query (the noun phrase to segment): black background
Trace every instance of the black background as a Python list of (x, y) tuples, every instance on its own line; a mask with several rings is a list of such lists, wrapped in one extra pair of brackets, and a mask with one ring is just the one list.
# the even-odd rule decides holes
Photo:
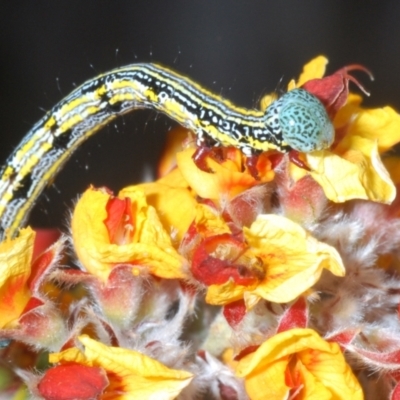
[[(400, 110), (400, 1), (282, 0), (278, 1), (236, 0), (73, 0), (11, 1), (1, 0), (0, 5), (0, 102), (1, 132), (0, 160), (2, 164), (24, 135), (43, 114), (76, 86), (102, 72), (130, 63), (153, 61), (171, 67), (243, 106), (255, 107), (261, 95), (274, 90), (282, 79), (282, 88), (293, 77), (297, 77), (304, 63), (319, 54), (324, 54), (331, 60), (327, 70), (331, 72), (347, 64), (360, 63), (372, 69), (376, 82), (369, 82), (365, 76), (358, 77), (373, 94), (365, 103), (370, 106), (391, 105)], [(167, 130), (172, 124), (168, 119), (149, 112), (139, 111), (106, 128), (82, 146), (39, 201), (33, 213), (32, 223), (38, 226), (62, 225), (67, 220), (67, 211), (78, 194), (90, 184), (105, 185), (116, 190), (127, 184), (136, 182), (153, 170)]]

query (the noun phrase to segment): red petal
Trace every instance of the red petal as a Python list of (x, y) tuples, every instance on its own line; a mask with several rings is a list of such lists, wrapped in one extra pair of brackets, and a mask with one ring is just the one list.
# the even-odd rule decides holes
[(331, 75), (320, 79), (314, 79), (306, 82), (302, 87), (318, 98), (325, 106), (330, 117), (333, 118), (339, 109), (346, 103), (349, 92), (348, 86), (350, 81), (354, 82), (364, 93), (368, 94), (363, 87), (353, 76), (349, 74), (349, 71), (356, 70), (360, 70), (365, 72), (372, 78), (370, 71), (361, 65), (352, 65), (340, 69)]
[(28, 312), (39, 306), (43, 305), (44, 303), (43, 301), (37, 298), (33, 297), (31, 297), (28, 302), (23, 311), (21, 315), (23, 315)]
[(390, 400), (400, 400), (400, 384), (397, 384), (392, 392), (390, 396)]
[(207, 164), (207, 159), (208, 157), (219, 163), (221, 163), (226, 157), (224, 153), (225, 149), (221, 147), (213, 147), (199, 146), (195, 152), (192, 157), (197, 167), (201, 170), (207, 172), (212, 172)]
[(54, 243), (57, 241), (60, 236), (60, 231), (57, 229), (35, 229), (36, 234), (35, 238), (34, 247), (32, 258), (33, 261), (39, 255)]
[(258, 179), (259, 178), (258, 173), (259, 175), (259, 171), (257, 168), (258, 163), (259, 159), (259, 155), (254, 155), (247, 157), (245, 163), (248, 170), (251, 175), (252, 176), (256, 179)]
[(240, 360), (247, 355), (252, 353), (256, 351), (260, 346), (258, 345), (253, 345), (245, 348), (235, 357), (234, 358), (235, 361), (239, 361)]
[(240, 300), (233, 302), (224, 306), (223, 310), (223, 314), (225, 318), (231, 327), (234, 327), (241, 322), (244, 317), (246, 313), (246, 309), (245, 304), (243, 300)]
[(277, 333), (279, 333), (290, 329), (301, 328), (306, 328), (308, 324), (308, 308), (304, 297), (299, 297), (297, 301), (288, 308), (283, 315), (280, 321), (277, 329)]
[(197, 352), (197, 355), (204, 360), (206, 360), (206, 354), (205, 350), (201, 349)]
[[(296, 393), (297, 395), (303, 385), (302, 384), (302, 378), (298, 370), (297, 369), (287, 368), (285, 372), (285, 384), (291, 388), (290, 393), (290, 399), (294, 399), (297, 398)], [(294, 359), (291, 360), (294, 361)]]
[(353, 347), (355, 348), (351, 349), (356, 353), (374, 362), (381, 364), (385, 364), (392, 368), (393, 368), (393, 364), (400, 368), (400, 350), (389, 352), (379, 352), (369, 351), (362, 349)]
[(107, 217), (104, 221), (108, 231), (110, 243), (117, 244), (123, 244), (131, 241), (134, 234), (134, 224), (131, 198), (120, 199), (111, 196), (106, 205)]
[(31, 274), (28, 281), (28, 285), (31, 291), (34, 292), (44, 274), (45, 274), (48, 268), (52, 265), (55, 260), (59, 255), (63, 245), (59, 242), (51, 247), (39, 256), (35, 260), (32, 264), (31, 270)]
[(341, 347), (343, 349), (351, 343), (358, 334), (360, 330), (352, 329), (347, 329), (349, 330), (344, 330), (336, 333), (326, 338), (325, 339), (330, 342), (334, 342), (338, 343)]
[(46, 371), (38, 386), (40, 394), (47, 400), (84, 400), (97, 399), (102, 394), (109, 383), (106, 374), (102, 368), (84, 366), (79, 364), (68, 364), (54, 367)]
[(291, 162), (300, 168), (307, 170), (305, 171), (310, 171), (310, 169), (302, 158), (303, 157), (302, 153), (301, 153), (296, 150), (291, 150), (289, 153), (289, 158)]
[[(244, 253), (246, 248), (244, 243), (239, 241), (228, 234), (222, 234), (207, 238), (198, 246), (194, 253), (192, 263), (192, 272), (194, 277), (199, 281), (207, 285), (218, 284), (222, 284), (226, 282), (231, 278), (238, 284), (243, 285), (250, 285), (259, 279), (249, 267), (240, 263), (239, 259), (240, 255)], [(217, 258), (220, 254), (221, 258)]]
[(220, 396), (221, 400), (238, 400), (239, 398), (237, 391), (232, 387), (222, 383), (221, 381), (218, 381), (219, 391)]

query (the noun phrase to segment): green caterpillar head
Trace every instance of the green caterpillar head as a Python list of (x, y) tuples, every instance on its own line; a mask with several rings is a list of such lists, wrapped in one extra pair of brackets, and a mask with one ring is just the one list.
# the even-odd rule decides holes
[(281, 139), (283, 145), (286, 145), (295, 150), (302, 152), (311, 152), (328, 148), (333, 144), (335, 131), (333, 126), (322, 103), (313, 95), (303, 89), (294, 89), (284, 95), (267, 109), (266, 116), (267, 124), (272, 125), (272, 127)]

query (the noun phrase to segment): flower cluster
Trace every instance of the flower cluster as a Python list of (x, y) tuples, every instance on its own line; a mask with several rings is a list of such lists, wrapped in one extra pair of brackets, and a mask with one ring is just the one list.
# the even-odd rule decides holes
[[(90, 187), (78, 200), (72, 215), (70, 235), (63, 236), (41, 253), (34, 250), (35, 232), (29, 228), (21, 230), (18, 238), (0, 243), (0, 331), (2, 392), (17, 399), (29, 395), (39, 399), (265, 399), (400, 399), (400, 201), (395, 189), (400, 182), (400, 160), (389, 150), (400, 141), (400, 116), (390, 107), (366, 109), (361, 106), (362, 96), (348, 92), (350, 81), (365, 91), (351, 73), (358, 70), (368, 72), (364, 67), (352, 64), (324, 78), (327, 60), (320, 56), (308, 63), (297, 81), (289, 82), (288, 91), (300, 86), (316, 96), (324, 105), (337, 133), (331, 149), (296, 155), (302, 162), (295, 166), (290, 155), (269, 152), (247, 157), (234, 147), (203, 148), (194, 146), (191, 133), (181, 128), (176, 129), (160, 163), (158, 180), (127, 187), (116, 195), (105, 188)], [(275, 97), (264, 96), (260, 108), (266, 108)]]

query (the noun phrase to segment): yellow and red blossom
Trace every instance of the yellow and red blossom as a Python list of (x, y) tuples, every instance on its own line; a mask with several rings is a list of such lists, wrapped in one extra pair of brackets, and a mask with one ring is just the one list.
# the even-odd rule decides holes
[[(49, 288), (45, 285), (46, 279), (59, 260), (61, 251), (63, 247), (63, 238), (58, 241), (32, 261), (32, 256), (34, 252), (35, 233), (31, 228), (21, 229), (18, 237), (14, 239), (7, 239), (0, 244), (0, 323), (1, 337), (6, 340), (10, 339), (20, 341), (36, 348), (47, 349), (54, 349), (63, 344), (67, 334), (66, 325), (58, 306), (56, 308), (49, 298)], [(37, 252), (41, 247), (41, 243), (36, 243)], [(57, 336), (48, 334), (53, 331), (57, 332)]]
[(199, 168), (193, 158), (195, 151), (194, 149), (187, 149), (177, 154), (177, 159), (178, 167), (186, 181), (190, 186), (200, 197), (213, 200), (220, 204), (230, 200), (247, 189), (264, 182), (272, 181), (275, 175), (271, 164), (268, 160), (264, 159), (260, 162), (259, 167), (260, 176), (255, 178), (248, 169), (244, 165), (244, 157), (238, 149), (228, 148), (226, 158), (220, 162), (217, 161), (211, 157), (206, 157), (205, 162), (209, 171), (205, 171)]
[(30, 228), (22, 229), (18, 238), (13, 240), (7, 239), (0, 244), (0, 328), (9, 327), (18, 320), (32, 295), (28, 282), (31, 272), (31, 261), (35, 237), (34, 231)]
[[(290, 302), (306, 291), (318, 281), (323, 269), (327, 269), (336, 275), (343, 276), (345, 272), (343, 264), (337, 251), (332, 247), (315, 239), (302, 228), (288, 219), (272, 214), (267, 215), (259, 215), (254, 223), (248, 228), (243, 228), (243, 240), (222, 235), (214, 237), (212, 243), (209, 237), (207, 244), (203, 244), (195, 254), (193, 268), (197, 277), (205, 277), (200, 280), (208, 285), (206, 299), (208, 303), (216, 305), (225, 305), (241, 299), (245, 300), (247, 309), (251, 308), (261, 299), (281, 303)], [(207, 248), (208, 243), (212, 246)]]
[(237, 375), (245, 380), (246, 391), (252, 400), (264, 399), (279, 400), (288, 398), (314, 400), (326, 399), (359, 400), (363, 399), (362, 389), (346, 362), (338, 344), (325, 342), (315, 331), (308, 329), (291, 329), (272, 336), (254, 351), (241, 358), (236, 368)]
[(62, 246), (62, 240), (56, 243), (46, 251), (41, 254), (33, 261), (33, 254), (44, 250), (40, 243), (35, 243), (36, 235), (32, 228), (21, 229), (18, 237), (14, 239), (7, 239), (0, 244), (0, 328), (14, 328), (25, 319), (33, 317), (23, 314), (29, 314), (30, 311), (43, 304), (41, 289), (42, 282), (46, 274), (58, 259)]
[[(92, 339), (85, 334), (78, 338), (83, 349), (75, 347), (66, 350), (60, 353), (53, 353), (49, 355), (49, 361), (57, 365), (46, 372), (39, 383), (38, 388), (41, 394), (50, 392), (54, 394), (54, 399), (73, 398), (73, 394), (91, 391), (97, 396), (82, 398), (113, 399), (117, 400), (130, 399), (148, 399), (173, 400), (191, 382), (193, 375), (187, 371), (172, 369), (167, 367), (156, 360), (136, 351), (118, 347), (111, 347)], [(68, 373), (68, 381), (73, 380), (73, 385), (67, 385), (65, 380), (50, 380), (47, 374), (58, 375), (57, 368)], [(88, 389), (88, 382), (94, 383)], [(76, 370), (84, 376), (77, 375)]]
[[(72, 233), (76, 251), (79, 259), (86, 269), (101, 280), (106, 281), (111, 271), (115, 265), (126, 264), (132, 265), (132, 270), (135, 274), (139, 273), (139, 267), (143, 267), (156, 276), (169, 279), (185, 277), (184, 268), (185, 260), (177, 252), (172, 245), (170, 237), (164, 229), (154, 208), (148, 205), (143, 191), (136, 187), (124, 192), (126, 197), (117, 199), (124, 205), (120, 207), (113, 196), (105, 190), (89, 188), (83, 195), (76, 205), (72, 220)], [(118, 225), (110, 222), (115, 216), (122, 226), (117, 234), (110, 235), (110, 231), (107, 227), (113, 226), (114, 231)], [(119, 239), (118, 243), (114, 243), (115, 238)], [(111, 207), (110, 203), (114, 203), (115, 207)]]

